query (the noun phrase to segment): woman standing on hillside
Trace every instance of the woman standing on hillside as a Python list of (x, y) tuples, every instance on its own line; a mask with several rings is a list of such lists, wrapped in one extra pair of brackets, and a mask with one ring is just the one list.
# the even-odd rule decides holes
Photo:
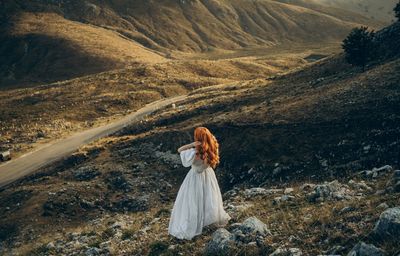
[(220, 189), (213, 169), (219, 162), (219, 145), (216, 139), (206, 127), (197, 127), (194, 132), (194, 142), (183, 146), (178, 149), (184, 167), (192, 167), (187, 174), (179, 190), (172, 212), (169, 224), (168, 233), (180, 239), (191, 239), (195, 236), (201, 234), (203, 227), (215, 223), (219, 225), (225, 225), (229, 221), (230, 217), (224, 210)]

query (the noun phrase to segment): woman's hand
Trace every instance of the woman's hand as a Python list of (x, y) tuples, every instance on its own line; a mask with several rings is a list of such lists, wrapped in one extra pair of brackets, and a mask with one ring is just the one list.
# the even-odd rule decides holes
[(200, 143), (202, 142), (196, 141), (192, 143), (193, 147), (195, 147), (202, 144)]

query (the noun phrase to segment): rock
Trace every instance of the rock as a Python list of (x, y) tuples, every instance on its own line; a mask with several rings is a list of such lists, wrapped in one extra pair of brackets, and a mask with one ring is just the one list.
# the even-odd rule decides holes
[(154, 151), (154, 154), (156, 158), (161, 160), (162, 161), (167, 164), (175, 165), (179, 165), (181, 164), (181, 160), (179, 155), (174, 153), (172, 153), (169, 151), (165, 152), (159, 151)]
[(252, 204), (242, 204), (238, 205), (228, 204), (226, 208), (229, 214), (236, 214), (245, 212), (248, 209), (254, 205)]
[(383, 238), (381, 239), (388, 238), (397, 239), (400, 235), (400, 207), (396, 207), (394, 208), (390, 208), (386, 210), (381, 214), (379, 219), (374, 228), (374, 234), (379, 238)]
[(344, 208), (340, 210), (340, 214), (343, 214), (354, 211), (355, 210), (357, 210), (353, 207), (347, 206), (349, 207), (344, 207)]
[(269, 256), (300, 256), (302, 255), (302, 251), (300, 249), (296, 248), (278, 248)]
[(239, 192), (238, 189), (234, 188), (235, 189), (232, 189), (228, 191), (223, 194), (223, 198), (226, 200), (230, 199), (238, 195)]
[(384, 252), (380, 249), (374, 246), (375, 245), (365, 244), (364, 242), (360, 242), (355, 246), (354, 246), (352, 250), (346, 255), (349, 256), (383, 256), (384, 254)]
[(101, 254), (101, 250), (99, 248), (93, 247), (88, 248), (85, 252), (85, 255), (88, 256), (102, 255)]
[(400, 170), (395, 170), (390, 180), (388, 181), (386, 190), (389, 192), (396, 192), (396, 193), (400, 192)]
[(120, 200), (113, 202), (111, 210), (119, 212), (126, 212), (124, 211), (132, 212), (136, 212), (145, 211), (149, 209), (149, 196), (145, 195), (146, 196), (135, 197), (131, 195), (124, 195)]
[(326, 255), (332, 256), (335, 255), (343, 255), (346, 250), (346, 247), (338, 245), (336, 245), (330, 248), (326, 251), (323, 253)]
[(307, 195), (309, 201), (312, 202), (321, 202), (327, 200), (338, 200), (351, 199), (354, 194), (349, 188), (349, 187), (340, 183), (336, 180), (335, 180), (331, 182), (326, 182), (322, 184), (316, 186), (312, 192)]
[(258, 218), (254, 217), (249, 217), (240, 225), (234, 230), (234, 232), (239, 230), (244, 234), (251, 234), (253, 233), (263, 236), (271, 235), (271, 233), (268, 228), (266, 224), (259, 220)]
[(290, 194), (295, 191), (294, 190), (293, 188), (286, 188), (284, 191), (284, 193), (285, 195)]
[(121, 171), (113, 171), (109, 173), (107, 179), (106, 177), (106, 181), (108, 184), (109, 189), (114, 190), (121, 190), (126, 192), (130, 192), (133, 188), (133, 184), (129, 181), (125, 174)]
[(378, 205), (377, 208), (377, 209), (384, 210), (388, 209), (389, 207), (386, 203), (382, 203)]
[(88, 181), (93, 179), (99, 175), (101, 174), (97, 169), (96, 167), (92, 166), (84, 166), (72, 171), (73, 178), (76, 180), (81, 181)]
[(236, 246), (234, 240), (234, 235), (230, 233), (230, 232), (223, 228), (220, 228), (214, 232), (211, 239), (207, 244), (205, 248), (204, 254), (207, 255), (229, 255), (235, 250)]
[(352, 180), (351, 179), (348, 183), (351, 188), (355, 190), (368, 191), (372, 191), (372, 188), (368, 186), (365, 182), (366, 181), (356, 182)]
[(301, 192), (302, 191), (309, 191), (313, 190), (316, 186), (315, 184), (307, 183), (306, 183), (304, 184), (300, 187)]
[(373, 168), (372, 170), (374, 173), (374, 171), (378, 173), (389, 172), (393, 170), (392, 166), (388, 165), (384, 165), (386, 166), (383, 166), (379, 168)]
[(250, 189), (246, 189), (244, 192), (244, 196), (247, 198), (249, 198), (260, 195), (270, 195), (276, 193), (282, 192), (284, 190), (280, 189), (272, 189), (256, 188), (252, 188)]

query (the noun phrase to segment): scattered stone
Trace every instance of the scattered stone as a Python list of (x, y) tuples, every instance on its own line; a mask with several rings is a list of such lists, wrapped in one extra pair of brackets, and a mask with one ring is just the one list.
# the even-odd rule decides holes
[(133, 187), (133, 185), (126, 176), (123, 172), (119, 171), (113, 171), (109, 173), (107, 179), (106, 177), (106, 181), (110, 190), (121, 190), (127, 192), (128, 192), (132, 191)]
[(229, 255), (234, 251), (236, 247), (234, 239), (234, 235), (230, 233), (230, 232), (223, 228), (219, 228), (218, 230), (213, 233), (211, 240), (207, 243), (204, 254), (207, 255)]
[(112, 208), (111, 210), (121, 212), (126, 212), (124, 211), (132, 212), (136, 212), (145, 211), (149, 209), (149, 196), (146, 195), (138, 197), (135, 197), (131, 195), (123, 195), (123, 197), (113, 203)]
[(299, 256), (303, 255), (301, 250), (298, 248), (278, 248), (269, 256)]
[(367, 244), (363, 242), (359, 242), (356, 246), (354, 246), (352, 250), (346, 255), (349, 256), (383, 256), (384, 254), (384, 252), (380, 249), (376, 247), (373, 245)]
[(73, 176), (75, 180), (80, 181), (88, 181), (93, 179), (101, 174), (95, 166), (85, 166), (81, 167), (72, 171)]
[(393, 171), (393, 170), (392, 166), (388, 165), (386, 165), (379, 168), (373, 168), (372, 170), (368, 170), (364, 171), (366, 176), (370, 178), (376, 178), (381, 175), (388, 172)]
[(345, 214), (349, 212), (355, 211), (356, 209), (356, 208), (348, 206), (346, 207), (344, 207), (344, 208), (340, 210), (340, 214)]
[(400, 192), (400, 170), (395, 170), (390, 180), (388, 181), (386, 190), (388, 191), (386, 192), (396, 192), (396, 193)]
[(249, 198), (260, 195), (269, 195), (277, 193), (280, 193), (284, 191), (281, 189), (272, 189), (256, 188), (252, 188), (250, 189), (246, 189), (244, 192), (244, 196), (247, 198)]
[(355, 190), (364, 191), (372, 191), (373, 189), (366, 184), (365, 181), (357, 182), (353, 181), (355, 180), (350, 180), (348, 183), (351, 188)]
[(316, 186), (312, 192), (307, 195), (309, 201), (312, 202), (322, 202), (326, 200), (338, 200), (351, 199), (354, 194), (347, 185), (342, 184), (340, 183), (336, 180), (335, 180), (331, 182), (326, 182), (322, 184)]
[(292, 188), (286, 188), (284, 191), (284, 193), (285, 195), (290, 194), (294, 192), (294, 189)]
[(303, 184), (300, 188), (300, 190), (304, 192), (308, 192), (314, 189), (316, 186), (315, 184), (307, 183)]
[(387, 203), (382, 203), (378, 205), (377, 208), (377, 209), (384, 210), (388, 209), (389, 207)]
[(394, 208), (390, 208), (386, 210), (381, 214), (379, 219), (375, 226), (373, 233), (379, 238), (392, 238), (397, 239), (400, 235), (400, 207), (396, 207)]

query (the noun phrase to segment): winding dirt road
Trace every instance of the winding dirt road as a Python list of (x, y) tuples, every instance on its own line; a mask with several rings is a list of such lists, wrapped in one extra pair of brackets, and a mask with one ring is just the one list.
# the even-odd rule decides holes
[(0, 187), (3, 187), (27, 175), (32, 173), (42, 167), (50, 164), (64, 157), (69, 155), (75, 151), (80, 147), (84, 145), (92, 142), (100, 138), (105, 137), (119, 130), (132, 123), (141, 119), (145, 116), (159, 109), (171, 104), (185, 99), (188, 95), (183, 95), (164, 99), (150, 103), (137, 111), (122, 118), (112, 123), (80, 132), (73, 135), (67, 138), (56, 141), (45, 145), (32, 152), (28, 153), (10, 161), (0, 165)]

